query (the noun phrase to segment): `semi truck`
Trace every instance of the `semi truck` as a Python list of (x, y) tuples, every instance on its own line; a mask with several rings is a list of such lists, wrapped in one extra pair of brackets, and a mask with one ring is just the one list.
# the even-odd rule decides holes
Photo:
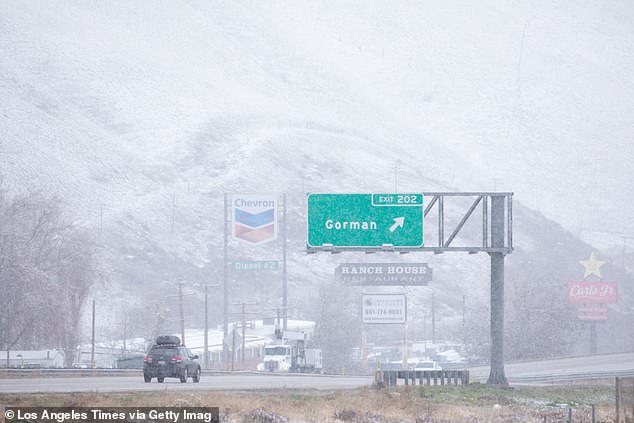
[(258, 364), (257, 369), (260, 371), (293, 373), (321, 373), (322, 369), (322, 354), (320, 349), (305, 348), (305, 334), (301, 332), (294, 332), (286, 331), (282, 333), (281, 342), (265, 346), (264, 351), (264, 357), (262, 362)]

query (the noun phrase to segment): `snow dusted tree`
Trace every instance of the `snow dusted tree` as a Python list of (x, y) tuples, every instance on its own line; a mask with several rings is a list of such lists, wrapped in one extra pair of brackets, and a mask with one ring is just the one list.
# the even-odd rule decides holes
[(315, 346), (323, 351), (323, 363), (325, 371), (338, 373), (351, 371), (354, 365), (352, 361), (352, 347), (359, 347), (361, 342), (360, 301), (359, 293), (354, 289), (335, 282), (331, 282), (322, 285), (319, 296), (320, 308), (320, 317), (317, 322), (314, 341)]
[(68, 360), (72, 359), (70, 352), (74, 350), (78, 338), (77, 330), (80, 310), (93, 279), (93, 243), (89, 236), (77, 225), (66, 221), (65, 215), (57, 200), (37, 193), (22, 195), (12, 195), (0, 187), (0, 346), (8, 351), (15, 348), (29, 349), (54, 347), (64, 349)]
[[(539, 244), (546, 253), (528, 256), (520, 247), (515, 252), (513, 271), (508, 283), (507, 298), (508, 322), (506, 334), (507, 358), (518, 360), (549, 358), (571, 354), (576, 340), (576, 328), (577, 324), (574, 308), (569, 302), (567, 284), (581, 274), (580, 266), (573, 258), (584, 256), (582, 252), (574, 252), (578, 247), (574, 240), (562, 238), (554, 239), (544, 236)], [(557, 227), (553, 227), (550, 233), (556, 233)]]

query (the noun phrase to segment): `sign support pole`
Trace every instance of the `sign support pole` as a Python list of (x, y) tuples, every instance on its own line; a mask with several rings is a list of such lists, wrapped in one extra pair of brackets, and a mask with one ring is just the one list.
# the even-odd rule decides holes
[(288, 292), (287, 275), (287, 238), (287, 226), (286, 213), (287, 207), (286, 192), (283, 195), (283, 214), (282, 225), (283, 249), (282, 247), (283, 255), (283, 268), (282, 272), (283, 284), (283, 331), (287, 330), (288, 311), (287, 296)]
[(590, 354), (596, 354), (597, 352), (597, 326), (596, 321), (592, 321), (591, 323), (590, 321)]
[(228, 223), (228, 197), (226, 193), (224, 195), (224, 266), (223, 277), (224, 281), (223, 288), (223, 350), (223, 361), (226, 363), (228, 359), (228, 347), (225, 341), (227, 340), (228, 336), (228, 231), (227, 227)]
[[(491, 262), (491, 315), (490, 320), (491, 336), (490, 359), (490, 372), (487, 384), (496, 386), (505, 387), (509, 386), (505, 375), (504, 364), (504, 253), (500, 252), (490, 252)], [(505, 197), (501, 196), (491, 196), (491, 239), (492, 247), (504, 247), (504, 203)]]

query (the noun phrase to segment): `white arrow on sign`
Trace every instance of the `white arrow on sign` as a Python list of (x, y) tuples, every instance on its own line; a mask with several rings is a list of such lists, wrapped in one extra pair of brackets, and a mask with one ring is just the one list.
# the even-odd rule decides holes
[(393, 218), (394, 222), (395, 222), (389, 229), (390, 232), (394, 232), (398, 227), (401, 227), (402, 228), (404, 224), (404, 217), (400, 217), (396, 218)]

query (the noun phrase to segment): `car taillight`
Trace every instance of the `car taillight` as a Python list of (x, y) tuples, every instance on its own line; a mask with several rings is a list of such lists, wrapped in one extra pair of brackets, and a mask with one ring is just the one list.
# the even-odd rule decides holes
[(183, 361), (183, 358), (180, 356), (175, 356), (170, 360), (175, 362), (178, 363), (179, 363)]
[(153, 360), (151, 356), (145, 356), (144, 358), (144, 362), (149, 363), (151, 363)]

